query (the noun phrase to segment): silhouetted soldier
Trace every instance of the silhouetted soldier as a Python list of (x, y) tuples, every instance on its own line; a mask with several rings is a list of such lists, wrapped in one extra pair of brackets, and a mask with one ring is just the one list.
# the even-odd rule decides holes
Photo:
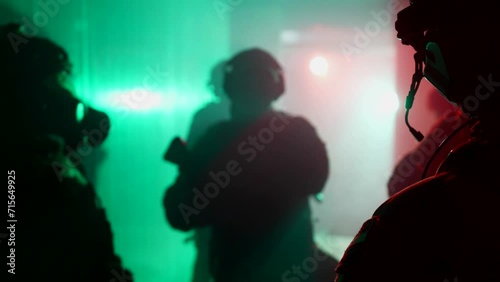
[(94, 189), (82, 170), (82, 159), (103, 142), (107, 136), (110, 124), (107, 115), (84, 105), (66, 87), (71, 68), (68, 56), (64, 49), (47, 39), (28, 36), (19, 31), (16, 24), (0, 27), (1, 38), (0, 49), (2, 76), (2, 90), (8, 101), (3, 108), (8, 113), (10, 137), (7, 141), (7, 164), (13, 167), (19, 181), (17, 202), (19, 223), (16, 232), (17, 240), (17, 259), (16, 276), (22, 281), (96, 281), (108, 282), (118, 277), (132, 282), (131, 274), (122, 267), (121, 260), (115, 253), (110, 225)]
[(228, 120), (230, 117), (229, 112), (230, 102), (223, 88), (226, 61), (218, 62), (211, 70), (209, 80), (207, 84), (214, 97), (218, 100), (209, 103), (196, 112), (192, 120), (187, 141), (188, 147), (194, 146), (197, 140), (212, 126), (219, 122)]
[[(329, 166), (325, 147), (311, 124), (306, 119), (273, 110), (271, 104), (284, 93), (284, 79), (281, 67), (270, 54), (260, 49), (249, 49), (237, 54), (227, 63), (224, 88), (231, 101), (231, 119), (211, 127), (199, 140), (192, 149), (184, 153), (185, 159), (177, 158), (179, 165), (179, 175), (175, 183), (167, 190), (164, 200), (167, 219), (173, 227), (184, 231), (210, 225), (213, 229), (211, 248), (211, 268), (215, 281), (292, 281), (296, 279), (312, 281), (319, 264), (329, 258), (314, 248), (309, 198), (322, 190), (328, 176)], [(308, 262), (307, 269), (303, 269), (304, 261)]]
[[(229, 111), (230, 103), (228, 97), (224, 92), (223, 85), (226, 61), (223, 61), (216, 64), (211, 70), (209, 80), (207, 84), (217, 101), (211, 102), (206, 105), (194, 114), (187, 141), (187, 146), (190, 148), (195, 145), (197, 140), (211, 127), (220, 122), (229, 120)], [(197, 254), (193, 274), (192, 282), (209, 282), (211, 277), (209, 266), (209, 250), (211, 234), (211, 227), (202, 227), (196, 229), (192, 238), (196, 244)]]
[[(498, 223), (500, 214), (500, 180), (498, 172), (498, 162), (500, 158), (500, 43), (497, 1), (491, 0), (466, 1), (437, 0), (412, 0), (410, 6), (398, 13), (396, 28), (403, 44), (411, 45), (417, 52), (415, 58), (417, 66), (406, 108), (411, 109), (412, 100), (420, 80), (425, 77), (451, 102), (457, 104), (476, 121), (471, 132), (471, 141), (454, 149), (440, 167), (436, 175), (414, 184), (392, 197), (377, 209), (372, 218), (365, 223), (349, 247), (337, 268), (338, 282), (378, 281), (393, 282), (410, 281), (427, 282), (457, 281), (461, 282), (500, 281), (500, 227)], [(410, 126), (412, 133), (418, 136), (417, 132)]]

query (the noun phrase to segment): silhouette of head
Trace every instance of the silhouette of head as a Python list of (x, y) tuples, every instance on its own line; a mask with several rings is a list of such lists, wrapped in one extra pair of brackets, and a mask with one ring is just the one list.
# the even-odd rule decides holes
[(256, 48), (252, 48), (241, 52), (237, 54), (227, 63), (224, 81), (224, 89), (230, 99), (234, 103), (240, 103), (250, 105), (260, 104), (261, 105), (269, 105), (283, 94), (284, 90), (284, 82), (283, 71), (280, 65), (272, 55), (262, 49)]
[[(64, 49), (49, 39), (37, 37), (28, 37), (20, 31), (20, 26), (15, 24), (0, 26), (0, 57), (5, 64), (1, 64), (2, 73), (7, 73), (9, 78), (6, 84), (6, 88), (15, 101), (17, 107), (8, 110), (20, 118), (16, 121), (23, 130), (23, 138), (34, 138), (38, 136), (55, 135), (62, 137), (69, 146), (76, 146), (87, 137), (84, 132), (102, 128), (109, 129), (109, 120), (107, 115), (83, 104), (67, 87), (68, 77), (71, 71), (71, 66), (68, 54)], [(103, 137), (92, 145), (100, 145), (104, 140), (108, 132), (101, 132)]]
[(211, 69), (210, 77), (209, 80), (207, 84), (210, 89), (215, 96), (222, 99), (228, 96), (225, 94), (223, 84), (224, 86), (224, 77), (225, 73), (226, 61), (222, 61), (218, 63)]
[[(7, 63), (3, 67), (8, 67), (9, 73), (12, 77), (22, 78), (23, 82), (29, 81), (31, 85), (36, 84), (37, 88), (41, 84), (46, 84), (50, 80), (59, 76), (65, 73), (69, 75), (71, 68), (68, 55), (64, 49), (50, 40), (44, 38), (34, 37), (31, 38), (25, 35), (20, 31), (21, 26), (14, 24), (10, 24), (1, 26), (0, 31), (2, 35), (1, 49), (1, 55)], [(30, 86), (23, 83), (15, 86)]]
[[(410, 0), (410, 6), (399, 12), (396, 24), (397, 35), (404, 45), (410, 45), (417, 51), (416, 58), (425, 64), (424, 75), (439, 91), (447, 100), (460, 106), (465, 111), (474, 115), (479, 115), (484, 111), (492, 111), (492, 104), (498, 109), (498, 94), (500, 77), (500, 48), (498, 32), (500, 25), (497, 17), (496, 0), (479, 0), (475, 1), (457, 0)], [(480, 102), (488, 99), (488, 102)]]

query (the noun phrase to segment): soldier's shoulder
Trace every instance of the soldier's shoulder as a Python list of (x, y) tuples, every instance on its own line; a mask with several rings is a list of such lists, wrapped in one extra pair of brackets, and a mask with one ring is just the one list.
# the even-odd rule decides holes
[(384, 218), (394, 217), (398, 217), (403, 214), (415, 214), (429, 212), (436, 212), (444, 209), (452, 204), (452, 198), (450, 193), (454, 190), (450, 188), (456, 180), (458, 176), (444, 172), (432, 177), (420, 181), (406, 188), (389, 198), (375, 211), (374, 215)]

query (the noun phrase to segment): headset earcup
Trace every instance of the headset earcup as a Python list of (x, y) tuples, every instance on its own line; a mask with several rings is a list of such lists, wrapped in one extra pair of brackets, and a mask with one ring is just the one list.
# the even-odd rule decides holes
[(255, 68), (243, 69), (233, 66), (230, 61), (226, 67), (223, 86), (225, 93), (230, 99), (244, 90), (250, 90), (250, 92), (254, 94), (258, 93), (262, 94), (266, 94), (267, 98), (273, 101), (279, 98), (285, 91), (283, 72), (280, 66), (275, 66), (260, 66)]
[(285, 91), (285, 82), (283, 72), (281, 69), (278, 73), (279, 73), (279, 80), (277, 90), (276, 99), (280, 97)]

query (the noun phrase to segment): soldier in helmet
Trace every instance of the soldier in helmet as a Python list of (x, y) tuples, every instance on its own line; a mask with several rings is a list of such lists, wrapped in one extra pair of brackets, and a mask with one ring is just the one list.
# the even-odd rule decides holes
[[(180, 164), (178, 180), (165, 192), (164, 203), (167, 221), (176, 229), (187, 231), (197, 227), (212, 226), (211, 251), (211, 270), (215, 281), (292, 281), (300, 280), (313, 281), (318, 265), (330, 259), (314, 247), (309, 197), (321, 191), (328, 177), (329, 167), (325, 146), (314, 128), (306, 119), (275, 110), (271, 104), (285, 92), (283, 69), (272, 55), (260, 48), (251, 48), (238, 53), (226, 63), (224, 89), (230, 100), (230, 120), (221, 122), (208, 129), (185, 155), (187, 159)], [(316, 270), (302, 269), (304, 260), (316, 258)]]
[(5, 141), (6, 163), (15, 170), (17, 198), (13, 199), (13, 205), (17, 207), (18, 228), (16, 232), (17, 244), (16, 251), (17, 259), (16, 276), (22, 281), (97, 281), (108, 282), (118, 275), (132, 281), (131, 273), (122, 266), (121, 258), (115, 253), (111, 228), (104, 209), (100, 203), (93, 185), (87, 178), (82, 165), (82, 158), (105, 141), (110, 125), (108, 115), (87, 106), (73, 95), (69, 81), (71, 66), (68, 54), (64, 49), (49, 39), (25, 35), (16, 24), (0, 26), (0, 49), (2, 81), (1, 85), (6, 102), (2, 107), (9, 118), (6, 129), (9, 134)]
[[(458, 281), (462, 282), (491, 281), (500, 281), (500, 228), (498, 224), (500, 213), (500, 179), (498, 175), (498, 163), (500, 155), (500, 38), (497, 34), (500, 29), (495, 0), (464, 1), (438, 0), (412, 0), (410, 6), (398, 13), (396, 28), (403, 44), (412, 46), (415, 50), (416, 71), (407, 103), (409, 110), (421, 79), (425, 77), (448, 101), (460, 107), (475, 123), (470, 132), (471, 140), (453, 149), (441, 165), (435, 175), (409, 186), (389, 199), (376, 210), (372, 218), (366, 221), (344, 255), (337, 270), (337, 282), (383, 281), (388, 282), (412, 281), (427, 282)], [(422, 138), (410, 125), (410, 130), (420, 139)]]

